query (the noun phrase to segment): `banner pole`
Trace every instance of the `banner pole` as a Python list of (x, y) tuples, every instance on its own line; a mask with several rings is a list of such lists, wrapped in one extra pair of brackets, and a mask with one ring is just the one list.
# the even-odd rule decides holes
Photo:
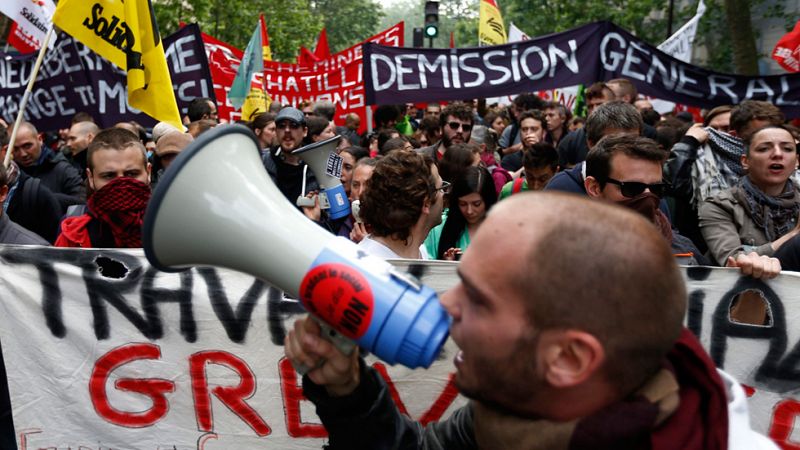
[(49, 45), (49, 42), (53, 34), (54, 27), (51, 27), (48, 31), (43, 42), (33, 69), (25, 92), (19, 107), (19, 111), (13, 127), (3, 165), (4, 169), (9, 167), (18, 129), (23, 119), (25, 109), (29, 99), (43, 59)]

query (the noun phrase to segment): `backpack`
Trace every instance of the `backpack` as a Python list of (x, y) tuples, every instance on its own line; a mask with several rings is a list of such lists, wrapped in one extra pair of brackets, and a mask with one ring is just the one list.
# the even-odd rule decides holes
[(29, 177), (28, 180), (23, 187), (22, 193), (22, 201), (21, 206), (23, 211), (32, 211), (35, 206), (35, 201), (39, 196), (39, 192), (41, 184), (41, 180), (35, 177)]

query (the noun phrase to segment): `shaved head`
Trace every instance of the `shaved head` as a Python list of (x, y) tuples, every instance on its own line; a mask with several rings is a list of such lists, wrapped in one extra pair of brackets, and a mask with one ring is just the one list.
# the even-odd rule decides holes
[(521, 300), (533, 326), (538, 329), (577, 329), (594, 335), (605, 347), (608, 359), (605, 365), (606, 378), (623, 393), (629, 392), (657, 371), (664, 357), (680, 334), (686, 306), (685, 286), (671, 250), (655, 227), (638, 214), (617, 206), (565, 194), (526, 193), (498, 203), (480, 229), (479, 237), (493, 241), (495, 246), (504, 246), (510, 255), (515, 255), (519, 262), (511, 261), (504, 265), (504, 270), (513, 270), (508, 281), (517, 293), (524, 293)]

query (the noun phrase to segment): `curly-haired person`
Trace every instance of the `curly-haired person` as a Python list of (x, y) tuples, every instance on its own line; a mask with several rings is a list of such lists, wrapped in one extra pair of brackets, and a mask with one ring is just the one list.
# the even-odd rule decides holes
[(359, 243), (360, 248), (373, 255), (384, 258), (430, 259), (429, 255), (422, 244), (432, 228), (442, 221), (444, 198), (451, 185), (442, 181), (437, 169), (431, 160), (413, 151), (397, 150), (378, 160), (368, 186), (361, 196), (360, 217), (372, 232)]

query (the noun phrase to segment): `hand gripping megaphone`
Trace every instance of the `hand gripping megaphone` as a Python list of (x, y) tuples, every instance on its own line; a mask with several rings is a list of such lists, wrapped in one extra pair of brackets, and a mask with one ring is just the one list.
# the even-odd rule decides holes
[(334, 137), (305, 146), (291, 153), (300, 157), (312, 170), (320, 186), (319, 196), (321, 209), (328, 210), (328, 216), (332, 219), (339, 219), (350, 215), (350, 203), (345, 189), (340, 180), (342, 171), (343, 160), (336, 152), (341, 136)]
[(153, 194), (146, 212), (143, 233), (143, 249), (151, 264), (162, 271), (175, 272), (196, 265), (213, 265), (241, 271), (260, 278), (300, 300), (309, 312), (329, 325), (325, 332), (330, 338), (339, 333), (391, 364), (399, 363), (411, 368), (430, 366), (448, 336), (448, 319), (433, 290), (416, 282), (412, 277), (397, 272), (385, 261), (367, 255), (347, 239), (333, 236), (311, 221), (289, 203), (269, 178), (262, 165), (256, 140), (249, 130), (237, 125), (223, 125), (206, 132), (184, 149), (163, 176)]

